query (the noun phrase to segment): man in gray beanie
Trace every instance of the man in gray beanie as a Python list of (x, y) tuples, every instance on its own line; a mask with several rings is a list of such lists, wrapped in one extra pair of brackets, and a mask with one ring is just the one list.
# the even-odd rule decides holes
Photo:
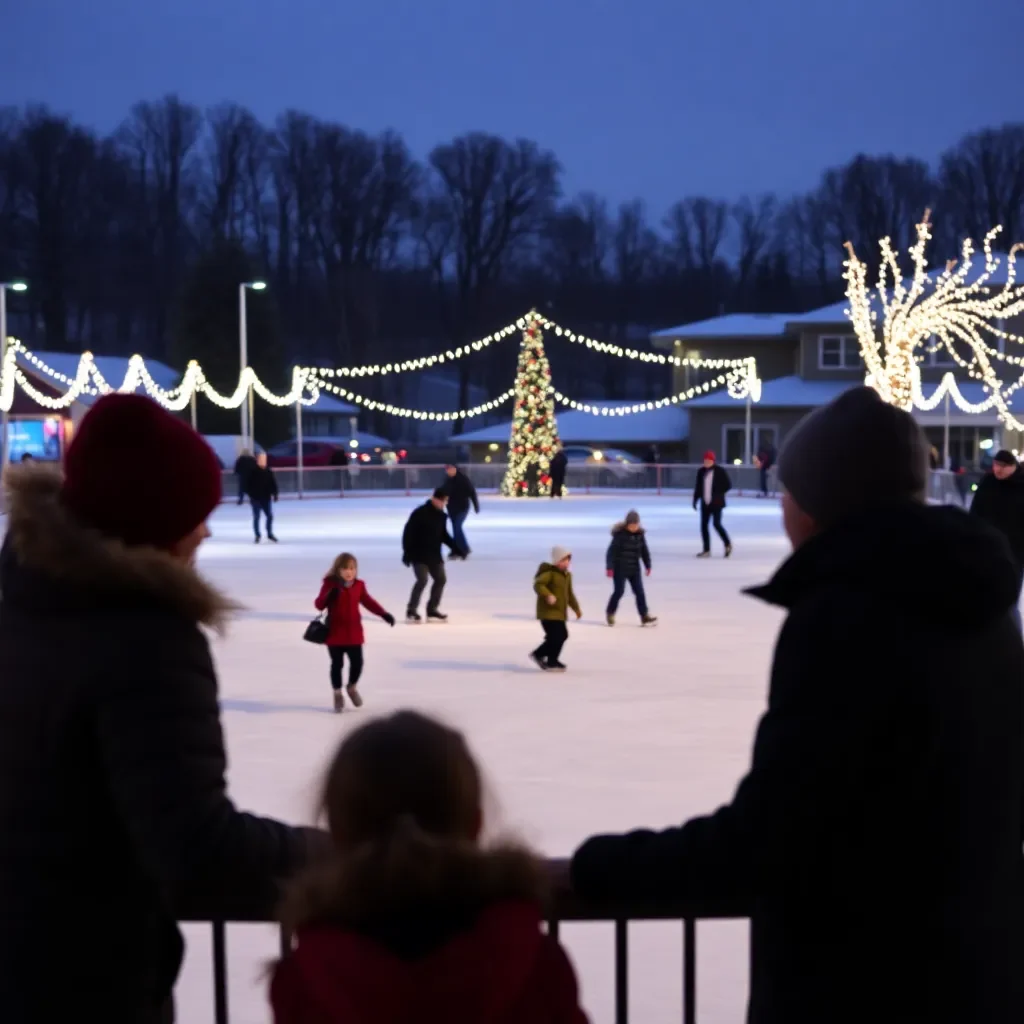
[(857, 387), (808, 417), (792, 434), (779, 461), (787, 529), (795, 550), (768, 583), (748, 593), (787, 612), (775, 649), (767, 706), (758, 728), (749, 771), (726, 806), (665, 831), (591, 837), (571, 859), (571, 885), (582, 897), (612, 905), (672, 906), (694, 916), (749, 916), (751, 924), (750, 1024), (965, 1024), (1017, 1024), (1024, 1019), (1024, 866), (1021, 849), (1024, 782), (1024, 646), (1010, 616), (1018, 594), (1017, 570), (1004, 539), (984, 523), (952, 507), (931, 507), (924, 500), (928, 448), (913, 418)]

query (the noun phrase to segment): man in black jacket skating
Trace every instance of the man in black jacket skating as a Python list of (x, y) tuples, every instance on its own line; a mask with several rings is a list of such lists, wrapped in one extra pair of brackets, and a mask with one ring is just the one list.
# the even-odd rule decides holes
[[(1024, 582), (1024, 472), (1020, 468), (1016, 458), (1009, 450), (1000, 450), (994, 457), (991, 472), (979, 482), (970, 507), (971, 514), (979, 517), (1001, 532), (1006, 538), (1018, 569), (1018, 579)], [(1019, 608), (1015, 606), (1014, 615), (1019, 629), (1021, 625)]]
[(457, 557), (466, 558), (471, 552), (463, 530), (463, 524), (468, 516), (471, 505), (477, 515), (480, 510), (478, 498), (474, 485), (467, 475), (454, 464), (447, 464), (446, 469), (447, 478), (442, 487), (447, 497), (447, 512), (452, 525), (453, 540), (461, 553)]
[(407, 621), (421, 622), (418, 607), (429, 578), (432, 583), (426, 609), (428, 621), (446, 621), (447, 617), (439, 608), (446, 582), (442, 545), (446, 545), (456, 556), (463, 552), (448, 534), (445, 507), (448, 499), (444, 487), (438, 487), (428, 501), (414, 510), (407, 521), (403, 534), (403, 564), (412, 567), (416, 579), (410, 595), (407, 611)]
[(260, 516), (262, 512), (266, 522), (267, 538), (276, 544), (277, 539), (273, 531), (273, 503), (278, 500), (279, 494), (276, 477), (267, 464), (267, 456), (262, 453), (257, 458), (257, 466), (250, 471), (246, 481), (246, 489), (252, 508), (255, 542), (260, 544)]
[(1024, 646), (1009, 614), (1018, 594), (1018, 577), (1004, 540), (990, 527), (954, 508), (926, 506), (927, 442), (911, 416), (857, 387), (811, 415), (788, 439), (779, 462), (785, 527), (795, 550), (770, 581), (749, 593), (788, 612), (775, 648), (767, 710), (759, 723), (750, 770), (726, 807), (673, 829), (590, 838), (576, 853), (571, 864), (572, 885), (585, 899), (671, 904), (693, 914), (751, 917), (750, 1024), (1016, 1024), (1024, 1019), (1024, 875), (1021, 798), (1024, 793)]
[(704, 453), (703, 465), (697, 472), (692, 506), (696, 510), (700, 506), (700, 525), (703, 548), (697, 557), (704, 558), (710, 557), (710, 543), (709, 522), (713, 523), (715, 529), (725, 547), (725, 557), (729, 557), (732, 552), (731, 541), (721, 522), (722, 513), (726, 505), (725, 495), (731, 488), (731, 481), (726, 471), (716, 463), (716, 456), (712, 450)]

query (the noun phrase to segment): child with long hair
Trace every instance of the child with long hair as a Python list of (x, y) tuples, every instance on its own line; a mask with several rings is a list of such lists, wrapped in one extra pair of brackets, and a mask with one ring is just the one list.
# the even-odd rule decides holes
[(283, 906), (282, 921), (296, 938), (295, 948), (274, 966), (270, 994), (275, 1024), (400, 1024), (444, 1024), (484, 1021), (506, 1024), (586, 1024), (572, 965), (556, 940), (540, 931), (547, 876), (540, 860), (516, 845), (482, 845), (482, 782), (477, 766), (460, 733), (412, 711), (403, 711), (359, 727), (342, 742), (327, 773), (320, 804), (334, 845), (333, 857), (293, 882)]
[(352, 554), (346, 552), (339, 555), (324, 578), (320, 592), (314, 603), (318, 610), (327, 611), (328, 637), (326, 643), (330, 657), (330, 680), (334, 696), (334, 711), (343, 711), (342, 674), (345, 657), (349, 659), (349, 678), (346, 690), (355, 707), (362, 707), (363, 701), (357, 686), (363, 669), (363, 647), (365, 640), (360, 607), (365, 607), (393, 627), (395, 623), (394, 617), (369, 595), (365, 584), (358, 576), (358, 562)]

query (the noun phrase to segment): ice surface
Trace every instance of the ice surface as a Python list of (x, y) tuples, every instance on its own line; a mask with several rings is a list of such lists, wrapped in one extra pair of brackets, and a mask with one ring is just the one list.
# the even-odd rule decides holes
[[(248, 608), (216, 650), (230, 763), (230, 791), (240, 806), (296, 822), (310, 821), (317, 776), (341, 735), (373, 714), (413, 706), (441, 716), (466, 731), (493, 790), (498, 822), (552, 855), (566, 855), (593, 831), (674, 824), (728, 800), (748, 761), (753, 730), (764, 703), (771, 649), (782, 615), (739, 592), (766, 577), (786, 554), (777, 502), (736, 499), (724, 513), (737, 550), (727, 562), (714, 535), (714, 559), (697, 561), (698, 521), (684, 497), (579, 496), (561, 502), (488, 499), (466, 527), (474, 553), (468, 562), (450, 564), (446, 625), (388, 626), (366, 615), (365, 709), (331, 714), (326, 652), (301, 641), (324, 570), (342, 549), (355, 552), (370, 593), (401, 619), (413, 576), (401, 563), (400, 532), (415, 498), (282, 501), (276, 509), (279, 546), (253, 545), (248, 510), (226, 505), (213, 519), (214, 538), (202, 549), (201, 569)], [(681, 1019), (682, 928), (676, 924), (630, 926), (630, 1019), (647, 1024)], [(584, 620), (571, 624), (564, 675), (542, 675), (525, 658), (541, 635), (533, 616), (532, 574), (554, 544), (569, 546)], [(742, 1021), (747, 989), (746, 925), (726, 922), (698, 927), (698, 1010), (702, 1024)], [(632, 507), (638, 508), (648, 531), (655, 572), (646, 582), (657, 627), (641, 629), (628, 590), (613, 630), (603, 623), (610, 584), (603, 571), (610, 526)], [(232, 926), (228, 935), (232, 1022), (268, 1022), (262, 970), (275, 953), (275, 933), (267, 926)], [(569, 925), (562, 931), (580, 975), (584, 1005), (598, 1024), (613, 1020), (613, 941), (611, 925)], [(188, 958), (177, 991), (179, 1020), (193, 1024), (213, 1021), (209, 928), (188, 926)]]

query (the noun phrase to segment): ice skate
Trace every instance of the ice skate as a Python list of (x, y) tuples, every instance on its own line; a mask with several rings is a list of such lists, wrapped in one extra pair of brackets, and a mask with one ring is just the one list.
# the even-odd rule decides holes
[(344, 695), (340, 689), (333, 692), (333, 705), (335, 713), (341, 713), (344, 709), (345, 704), (344, 699)]
[(648, 614), (641, 616), (641, 622), (642, 626), (654, 625), (658, 622), (657, 617)]
[(548, 671), (550, 668), (549, 664), (535, 651), (532, 651), (529, 656), (532, 661), (543, 671)]
[(363, 700), (356, 684), (349, 684), (346, 688), (347, 693), (354, 707), (358, 708), (363, 706)]
[(610, 613), (606, 615), (606, 619), (607, 625), (611, 627), (615, 625), (615, 615)]
[(553, 660), (547, 663), (547, 667), (548, 671), (563, 672), (567, 670), (567, 666), (563, 663), (557, 660)]
[(438, 610), (427, 611), (427, 620), (433, 622), (447, 622), (448, 618), (447, 614), (443, 613)]
[(733, 549), (731, 544), (725, 546), (724, 558), (730, 558)]
[(254, 543), (258, 545), (261, 541), (261, 538), (258, 534), (254, 539)]
[(407, 612), (406, 621), (411, 624), (417, 624), (422, 622), (422, 616), (416, 611), (411, 610)]
[(711, 558), (711, 551), (702, 551), (695, 556), (698, 558)]
[(278, 543), (278, 540), (275, 535), (271, 534), (268, 533), (268, 540), (273, 543)]

